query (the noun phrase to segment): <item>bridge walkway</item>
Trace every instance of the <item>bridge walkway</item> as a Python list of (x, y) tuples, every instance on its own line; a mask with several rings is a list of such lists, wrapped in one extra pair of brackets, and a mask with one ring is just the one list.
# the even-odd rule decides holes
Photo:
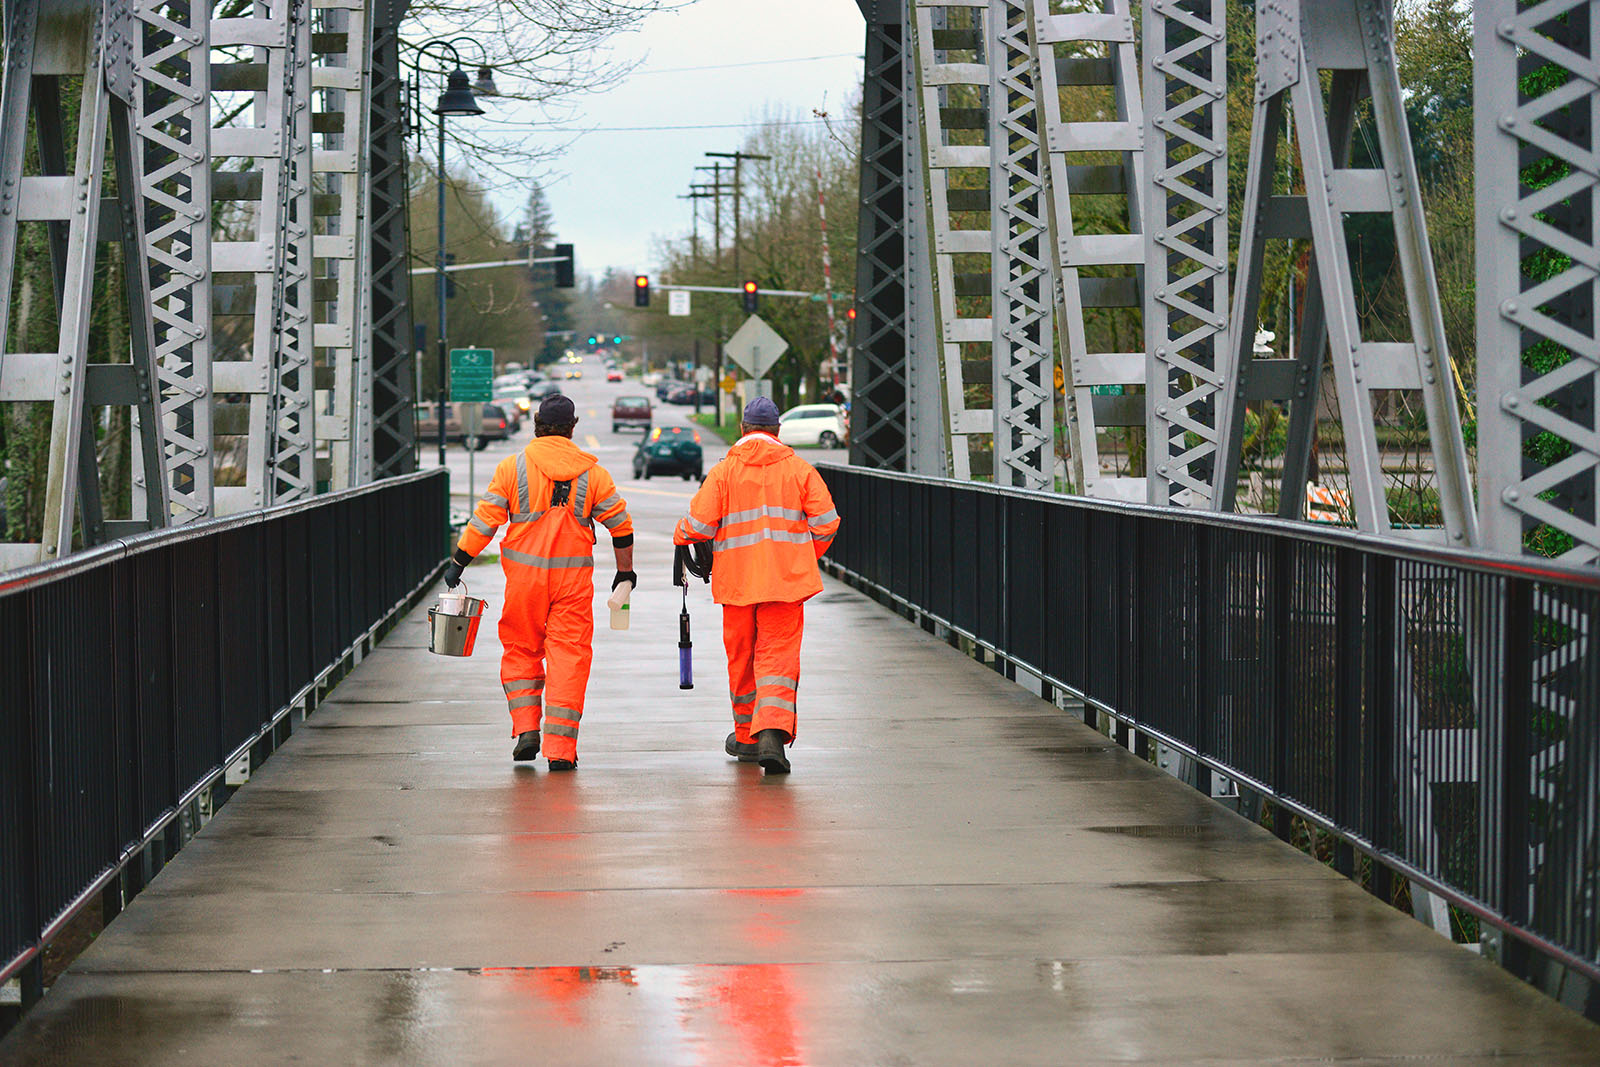
[[(394, 631), (81, 957), (0, 1047), (2, 1063), (413, 1062), (916, 1064), (1415, 1062), (1595, 1063), (1600, 1029), (1372, 898), (1355, 886), (855, 592), (833, 582), (809, 609), (795, 774), (774, 780), (721, 754), (727, 718), (716, 610), (695, 591), (698, 689), (676, 689), (676, 598), (661, 587), (670, 548), (662, 535), (640, 534), (642, 591), (630, 632), (602, 631), (576, 773), (512, 764), (492, 626), (467, 662), (430, 657), (420, 611)], [(638, 488), (644, 530), (663, 530), (682, 493)], [(498, 567), (469, 570), (473, 590), (499, 601)]]

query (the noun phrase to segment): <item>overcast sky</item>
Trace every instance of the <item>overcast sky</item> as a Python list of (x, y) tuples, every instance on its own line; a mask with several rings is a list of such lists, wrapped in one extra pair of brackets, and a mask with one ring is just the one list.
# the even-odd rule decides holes
[[(636, 31), (615, 40), (617, 58), (641, 60), (637, 71), (618, 85), (580, 100), (574, 118), (562, 122), (563, 129), (597, 129), (578, 138), (543, 180), (561, 238), (576, 244), (579, 271), (600, 275), (608, 265), (624, 273), (654, 269), (649, 260), (653, 237), (686, 234), (691, 223), (690, 201), (680, 200), (692, 181), (707, 181), (711, 175), (695, 173), (705, 151), (732, 151), (740, 147), (753, 119), (776, 110), (809, 122), (814, 108), (839, 117), (856, 94), (862, 72), (863, 20), (855, 0), (698, 0), (689, 6), (645, 19)], [(526, 195), (502, 189), (494, 200), (509, 218), (519, 217)], [(571, 132), (545, 135), (557, 144), (573, 139)]]

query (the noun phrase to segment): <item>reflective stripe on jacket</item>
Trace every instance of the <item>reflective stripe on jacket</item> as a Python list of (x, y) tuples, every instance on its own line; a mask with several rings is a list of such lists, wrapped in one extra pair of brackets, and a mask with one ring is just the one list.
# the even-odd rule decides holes
[(711, 588), (716, 602), (733, 605), (804, 601), (822, 590), (817, 561), (831, 543), (840, 521), (827, 488), (816, 469), (770, 435), (757, 433), (744, 436), (710, 472), (691, 502), (689, 514), (677, 524), (674, 539), (677, 545), (710, 540), (715, 551)]
[[(590, 568), (593, 564), (594, 524), (597, 520), (616, 538), (633, 534), (631, 517), (611, 475), (599, 464), (596, 457), (579, 449), (569, 438), (552, 435), (533, 439), (525, 449), (501, 461), (457, 544), (461, 549), (474, 557), (491, 542), (498, 527), (510, 523), (501, 547), (502, 559), (540, 569)], [(570, 482), (565, 504), (552, 508), (552, 494), (558, 482)], [(563, 521), (539, 521), (552, 511), (564, 512)]]

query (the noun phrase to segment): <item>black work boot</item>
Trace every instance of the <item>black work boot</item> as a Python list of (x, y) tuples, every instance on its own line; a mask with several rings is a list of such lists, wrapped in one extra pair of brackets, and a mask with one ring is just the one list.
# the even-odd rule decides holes
[(536, 731), (527, 731), (519, 734), (513, 750), (513, 761), (531, 761), (538, 754), (540, 746), (540, 733)]
[(738, 742), (736, 731), (728, 735), (725, 742), (725, 750), (728, 755), (736, 757), (741, 762), (755, 762), (758, 757), (758, 746), (753, 742)]
[(575, 770), (575, 760), (570, 760), (553, 758), (549, 760), (549, 771), (554, 772), (563, 772)]
[(766, 774), (790, 774), (790, 764), (784, 752), (786, 733), (777, 729), (765, 729), (756, 734), (757, 759)]

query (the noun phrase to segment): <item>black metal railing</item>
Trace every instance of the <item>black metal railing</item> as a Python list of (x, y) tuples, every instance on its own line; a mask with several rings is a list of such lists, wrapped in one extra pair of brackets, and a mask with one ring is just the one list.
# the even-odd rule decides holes
[(1600, 618), (1600, 573), (1531, 560), (1484, 556), (1265, 519), (1111, 503), (832, 465), (821, 469), (845, 522), (829, 556), (833, 571), (923, 621), (968, 639), (1004, 664), (1082, 699), (1092, 722), (1095, 709), (1197, 761), (1341, 841), (1337, 865), (1354, 874), (1359, 852), (1375, 859), (1367, 874), (1377, 892), (1395, 871), (1505, 933), (1503, 959), (1528, 974), (1530, 948), (1594, 980), (1600, 979), (1600, 656), (1592, 644)]
[(0, 981), (24, 970), (67, 920), (92, 899), (234, 760), (266, 736), (436, 577), (446, 558), (448, 473), (436, 469), (290, 505), (116, 541), (60, 561), (0, 575)]

